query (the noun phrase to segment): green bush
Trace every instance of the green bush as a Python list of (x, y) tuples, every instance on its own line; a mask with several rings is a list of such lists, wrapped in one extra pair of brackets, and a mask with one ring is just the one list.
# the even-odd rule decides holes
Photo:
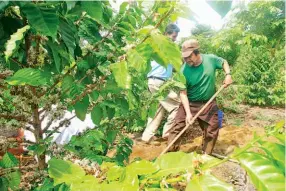
[(241, 54), (237, 61), (236, 65), (234, 69), (234, 77), (239, 83), (244, 85), (243, 90), (246, 103), (258, 105), (281, 105), (285, 103), (284, 97), (285, 93), (284, 85), (285, 87), (284, 78), (285, 73), (284, 70), (284, 64), (285, 58), (284, 51), (281, 50), (272, 55), (270, 51), (264, 46), (254, 48), (250, 49), (245, 49)]

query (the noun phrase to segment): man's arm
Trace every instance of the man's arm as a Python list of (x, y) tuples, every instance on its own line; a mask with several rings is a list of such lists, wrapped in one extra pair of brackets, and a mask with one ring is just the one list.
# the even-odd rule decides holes
[(190, 111), (189, 102), (187, 95), (187, 94), (186, 90), (182, 90), (184, 91), (180, 91), (180, 98), (186, 113), (186, 124), (190, 124), (193, 117)]
[(228, 63), (225, 59), (224, 61), (223, 65), (223, 69), (226, 75), (223, 84), (224, 82), (224, 86), (225, 88), (227, 87), (233, 82), (230, 74), (230, 68)]

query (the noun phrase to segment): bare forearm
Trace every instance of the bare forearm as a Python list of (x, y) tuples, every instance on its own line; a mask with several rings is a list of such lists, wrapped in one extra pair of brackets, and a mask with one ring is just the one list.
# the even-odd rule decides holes
[(223, 64), (223, 68), (226, 74), (226, 76), (224, 82), (224, 86), (227, 87), (233, 82), (232, 79), (231, 75), (230, 74), (230, 69), (229, 65), (226, 60), (225, 60)]
[(224, 61), (223, 65), (223, 69), (226, 74), (230, 74), (230, 68), (228, 63), (225, 59)]
[(186, 91), (181, 91), (180, 94), (180, 98), (186, 113), (186, 115), (191, 115), (189, 104), (189, 102)]

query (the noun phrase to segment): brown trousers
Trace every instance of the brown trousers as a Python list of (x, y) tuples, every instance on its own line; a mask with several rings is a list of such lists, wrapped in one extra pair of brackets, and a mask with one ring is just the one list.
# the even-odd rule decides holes
[[(202, 150), (207, 154), (211, 154), (216, 142), (219, 133), (218, 118), (218, 108), (216, 102), (217, 101), (212, 101), (204, 111), (199, 115), (197, 119), (201, 128), (203, 132)], [(186, 117), (186, 113), (184, 108), (182, 104), (180, 104), (177, 114), (175, 118), (175, 122), (168, 138), (168, 144), (170, 144), (175, 137), (180, 133), (182, 129), (184, 129), (186, 125), (185, 121)], [(197, 113), (205, 104), (204, 102), (190, 102), (190, 107), (191, 113), (194, 117)], [(170, 151), (178, 151), (182, 140), (179, 138), (169, 150)]]

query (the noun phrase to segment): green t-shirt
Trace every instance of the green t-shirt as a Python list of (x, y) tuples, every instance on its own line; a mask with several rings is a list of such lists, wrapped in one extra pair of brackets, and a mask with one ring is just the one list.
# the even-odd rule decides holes
[(202, 63), (198, 66), (191, 66), (185, 63), (182, 69), (184, 75), (186, 79), (187, 93), (187, 94), (189, 101), (206, 101), (210, 99), (215, 93), (215, 73), (216, 69), (222, 69), (222, 67), (224, 59), (223, 59), (212, 54), (201, 54), (202, 58)]

